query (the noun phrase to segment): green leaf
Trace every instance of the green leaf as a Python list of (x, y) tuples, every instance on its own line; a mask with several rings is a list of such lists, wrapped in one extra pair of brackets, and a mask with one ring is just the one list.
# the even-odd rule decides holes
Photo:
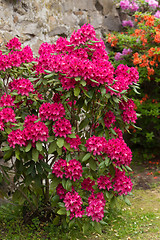
[(51, 73), (46, 75), (45, 74), (44, 79), (47, 79), (52, 77), (56, 74), (55, 73)]
[(97, 169), (97, 165), (95, 160), (91, 159), (89, 161), (89, 165), (92, 170), (95, 171)]
[(115, 103), (119, 103), (120, 102), (119, 98), (118, 98), (114, 96), (113, 95), (113, 100)]
[[(61, 179), (60, 178), (56, 178), (54, 177), (50, 185), (50, 189), (53, 191), (58, 185), (61, 181)], [(53, 175), (53, 174), (52, 173), (52, 175)]]
[(80, 89), (77, 85), (74, 89), (74, 96), (78, 97), (80, 92)]
[(70, 138), (76, 138), (76, 134), (75, 133), (73, 133), (67, 136)]
[(117, 134), (114, 130), (113, 128), (110, 128), (111, 133), (115, 135), (117, 135)]
[(47, 143), (53, 142), (54, 138), (54, 136), (50, 136), (47, 141)]
[(29, 152), (32, 146), (31, 142), (29, 142), (25, 149), (25, 152)]
[(90, 227), (90, 223), (84, 223), (82, 229), (83, 229), (83, 233), (86, 234), (87, 234), (89, 229), (90, 229), (91, 225)]
[(49, 73), (50, 73), (52, 72), (48, 70), (44, 70), (44, 72)]
[(57, 151), (59, 157), (60, 156), (62, 155), (62, 148), (57, 147)]
[(125, 166), (128, 171), (133, 171), (129, 166)]
[(64, 144), (64, 138), (58, 138), (57, 141), (57, 146), (60, 148), (62, 148)]
[(48, 153), (51, 154), (55, 151), (56, 151), (57, 148), (56, 141), (52, 142), (51, 142), (49, 146)]
[(40, 141), (36, 142), (36, 148), (38, 151), (42, 151), (42, 142), (38, 142)]
[(44, 169), (45, 170), (48, 172), (51, 172), (52, 171), (49, 165), (42, 160), (40, 162), (41, 165)]
[(4, 156), (3, 154), (3, 159), (5, 160), (9, 160), (11, 157), (13, 153), (13, 149), (8, 150), (10, 151), (5, 152)]
[(94, 228), (96, 231), (97, 232), (100, 234), (102, 234), (102, 228), (100, 223), (95, 221), (94, 222)]
[(40, 163), (38, 161), (36, 164), (36, 168), (39, 174), (42, 174), (43, 173), (43, 169)]
[(38, 149), (33, 148), (32, 151), (32, 157), (33, 161), (37, 162), (38, 161), (39, 153), (37, 150)]
[(58, 210), (57, 213), (57, 214), (62, 215), (66, 215), (67, 211), (66, 213), (66, 208), (62, 208)]
[(81, 77), (77, 77), (76, 76), (75, 81), (80, 81), (81, 79)]
[(81, 79), (80, 83), (82, 86), (86, 86), (86, 81), (82, 80)]
[(75, 224), (75, 219), (73, 218), (69, 223), (69, 228), (72, 228)]
[(90, 119), (87, 118), (83, 119), (79, 126), (79, 128), (80, 130), (84, 128), (88, 125), (89, 121), (89, 120)]
[(106, 94), (106, 90), (104, 86), (103, 88), (100, 89), (102, 90), (100, 90), (103, 98)]
[(108, 167), (110, 164), (110, 160), (107, 156), (105, 159), (105, 165)]
[(99, 82), (93, 79), (91, 79), (89, 80), (95, 83), (98, 83), (99, 85)]
[(113, 87), (107, 86), (108, 88), (116, 93), (119, 93), (119, 91), (112, 88)]
[(130, 206), (131, 206), (131, 204), (129, 200), (126, 195), (124, 196), (123, 197), (123, 198), (126, 204)]
[(56, 216), (52, 222), (52, 223), (54, 226), (58, 226), (60, 221), (60, 217), (58, 216)]
[(101, 219), (100, 224), (104, 225), (108, 225), (108, 223), (102, 220)]
[(70, 144), (65, 141), (64, 143), (64, 147), (69, 151), (73, 151), (73, 150), (70, 146)]
[(90, 97), (87, 92), (83, 87), (81, 87), (85, 95), (89, 98), (90, 98)]
[(16, 150), (15, 151), (15, 157), (19, 160), (20, 160), (20, 156), (18, 155), (20, 155), (20, 151), (18, 149)]
[(66, 183), (66, 189), (67, 191), (71, 191), (72, 183), (72, 182), (69, 178)]
[(82, 157), (82, 162), (84, 162), (88, 160), (91, 156), (91, 153), (86, 153), (88, 154), (84, 155), (83, 159)]
[(105, 168), (105, 161), (104, 161), (100, 163), (99, 166), (100, 169)]

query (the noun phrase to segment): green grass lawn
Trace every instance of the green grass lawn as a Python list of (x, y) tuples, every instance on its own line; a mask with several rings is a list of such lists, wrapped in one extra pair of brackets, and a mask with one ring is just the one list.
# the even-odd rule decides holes
[(73, 229), (68, 232), (63, 230), (59, 227), (56, 228), (49, 224), (41, 224), (36, 220), (29, 226), (23, 226), (19, 220), (15, 221), (7, 221), (4, 215), (4, 219), (1, 218), (0, 233), (0, 239), (7, 240), (11, 239), (15, 240), (32, 239), (47, 239), (62, 240), (72, 239), (103, 240), (115, 240), (119, 239), (124, 240), (150, 240), (154, 239), (156, 240), (160, 239), (160, 186), (145, 190), (133, 190), (132, 194), (129, 198), (132, 204), (131, 206), (128, 206), (123, 203), (120, 203), (120, 208), (111, 210), (109, 216), (108, 221), (108, 225), (104, 226), (101, 236), (97, 233), (91, 233), (86, 236), (81, 233), (77, 230)]

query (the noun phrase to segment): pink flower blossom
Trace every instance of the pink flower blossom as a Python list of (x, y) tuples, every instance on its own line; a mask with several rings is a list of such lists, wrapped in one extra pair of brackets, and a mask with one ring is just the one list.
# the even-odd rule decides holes
[(160, 18), (160, 11), (158, 10), (155, 14), (154, 16), (157, 18)]
[(96, 36), (95, 30), (94, 30), (93, 26), (89, 24), (87, 24), (83, 25), (79, 30), (78, 28), (77, 32), (74, 31), (71, 36), (70, 39), (70, 44), (74, 44), (76, 46), (82, 44), (83, 44), (88, 41), (91, 40), (93, 40)]
[(21, 43), (18, 38), (15, 37), (11, 39), (5, 46), (9, 49), (21, 49)]
[(34, 89), (33, 85), (30, 81), (30, 80), (22, 78), (18, 78), (20, 79), (15, 79), (11, 82), (9, 84), (9, 89), (12, 91), (16, 90), (18, 94), (29, 96), (29, 92), (33, 93)]
[(55, 134), (55, 136), (63, 137), (67, 138), (65, 137), (69, 134), (71, 134), (72, 127), (69, 120), (64, 118), (57, 120), (53, 126), (53, 131)]
[(15, 116), (16, 116), (13, 109), (11, 108), (7, 108), (9, 107), (5, 108), (4, 107), (1, 111), (0, 109), (0, 120), (4, 122), (2, 123), (12, 122), (14, 122), (12, 123), (16, 122)]
[(129, 165), (131, 163), (132, 157), (132, 153), (130, 149), (124, 141), (123, 139), (117, 138), (111, 138), (113, 139), (109, 139), (106, 145), (106, 147), (105, 151), (107, 155), (117, 166), (124, 165)]
[(63, 200), (65, 204), (66, 210), (71, 212), (70, 217), (71, 220), (74, 217), (79, 217), (81, 218), (84, 214), (84, 210), (82, 208), (82, 204), (83, 204), (82, 200), (80, 196), (77, 191), (74, 191), (66, 193), (64, 200)]
[(22, 126), (26, 127), (30, 127), (33, 123), (34, 124), (35, 121), (39, 119), (38, 118), (36, 115), (32, 114), (33, 115), (27, 115), (25, 118), (24, 125)]
[(57, 160), (54, 164), (52, 168), (52, 170), (53, 168), (52, 173), (54, 173), (56, 176), (57, 177), (63, 178), (63, 177), (65, 174), (65, 168), (67, 165), (67, 164), (66, 160), (62, 159), (58, 159), (60, 160)]
[(40, 106), (39, 110), (39, 114), (42, 121), (49, 120), (55, 121), (61, 118), (65, 115), (65, 110), (62, 104), (60, 103), (52, 103), (54, 104), (48, 103), (44, 103)]
[(81, 138), (77, 135), (76, 134), (76, 138), (70, 138), (68, 137), (64, 140), (71, 145), (70, 146), (70, 147), (76, 150), (79, 150), (79, 146), (81, 143)]
[(89, 178), (85, 178), (81, 184), (81, 188), (87, 191), (95, 192), (94, 191), (93, 186), (95, 185), (95, 181), (91, 179), (88, 177)]
[(136, 106), (132, 99), (129, 99), (127, 102), (123, 101), (119, 104), (120, 109), (124, 110), (123, 111), (122, 115), (123, 121), (128, 123), (129, 124), (131, 122), (135, 123), (137, 119), (136, 111), (134, 110)]
[(79, 179), (82, 175), (82, 166), (80, 162), (75, 159), (72, 159), (68, 162), (67, 163), (65, 167), (65, 177), (70, 179), (70, 180), (74, 179), (72, 180), (75, 181)]
[(8, 138), (9, 146), (15, 148), (15, 146), (16, 144), (22, 146), (20, 147), (25, 146), (26, 146), (26, 141), (23, 131), (22, 131), (19, 129), (15, 130), (11, 130), (13, 131), (8, 134)]
[(130, 20), (123, 20), (122, 22), (122, 26), (125, 27), (134, 27), (134, 25), (132, 21)]
[(87, 207), (86, 208), (86, 214), (87, 216), (91, 216), (92, 217), (92, 221), (96, 221), (97, 222), (101, 221), (104, 216), (104, 212), (105, 202), (106, 202), (104, 198), (103, 193), (99, 193), (95, 194), (92, 193), (92, 194), (88, 199), (89, 206)]
[(0, 101), (0, 107), (10, 106), (14, 106), (14, 102), (13, 98), (9, 95), (8, 96), (5, 92), (4, 95), (1, 96)]
[(109, 192), (109, 189), (112, 189), (112, 184), (110, 178), (111, 177), (104, 176), (100, 176), (97, 180), (99, 190), (100, 189), (107, 189)]
[(64, 199), (66, 193), (66, 189), (63, 188), (62, 184), (58, 184), (57, 189), (56, 187), (56, 192), (60, 199)]
[(118, 192), (118, 195), (124, 195), (122, 194), (126, 195), (130, 192), (131, 192), (133, 184), (131, 181), (130, 177), (125, 176), (125, 171), (122, 172), (118, 169), (116, 169), (116, 171), (114, 179), (112, 180), (114, 184), (113, 183), (113, 188), (115, 192)]
[[(23, 131), (25, 136), (27, 140), (31, 140), (33, 144), (34, 143), (38, 141), (42, 141), (40, 142), (46, 141), (47, 141), (47, 140), (49, 136), (49, 131), (46, 125), (42, 122), (41, 121), (35, 122), (30, 121), (30, 123), (26, 121), (25, 123), (25, 127)], [(31, 118), (30, 119), (31, 121)]]
[(104, 120), (105, 126), (109, 129), (110, 128), (112, 124), (114, 124), (116, 120), (113, 112), (111, 111), (109, 111), (105, 113)]
[(93, 136), (89, 138), (86, 142), (85, 146), (87, 147), (87, 151), (89, 152), (93, 152), (93, 155), (100, 155), (104, 152), (105, 146), (107, 142), (105, 138), (103, 137), (99, 137)]

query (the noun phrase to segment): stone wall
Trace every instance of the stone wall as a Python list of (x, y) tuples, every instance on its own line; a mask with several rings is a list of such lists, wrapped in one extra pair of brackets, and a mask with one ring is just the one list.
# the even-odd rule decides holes
[(115, 6), (111, 0), (0, 0), (0, 44), (3, 45), (4, 44), (13, 37), (18, 37), (26, 46), (28, 43), (36, 54), (39, 47), (42, 42), (48, 42), (53, 43), (60, 36), (65, 37), (70, 36), (71, 33), (81, 27), (83, 24), (88, 23), (92, 24), (96, 30), (97, 36), (102, 38), (104, 34), (108, 32), (113, 30), (118, 31), (120, 30), (121, 23), (119, 15)]

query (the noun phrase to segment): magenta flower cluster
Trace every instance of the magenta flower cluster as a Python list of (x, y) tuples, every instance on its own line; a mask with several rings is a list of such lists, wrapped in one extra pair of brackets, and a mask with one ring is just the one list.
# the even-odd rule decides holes
[(113, 187), (114, 191), (118, 193), (118, 195), (124, 195), (122, 194), (126, 195), (130, 192), (131, 192), (133, 184), (130, 178), (130, 177), (125, 176), (125, 171), (123, 171), (123, 172), (118, 169), (116, 169), (116, 171), (114, 179), (112, 180), (114, 184), (113, 183)]
[(12, 93), (14, 90), (17, 91), (18, 94), (29, 96), (30, 91), (32, 93), (34, 92), (34, 88), (33, 85), (30, 80), (23, 78), (18, 78), (20, 79), (15, 79), (11, 82), (9, 84), (9, 88), (11, 91)]
[(21, 43), (18, 38), (15, 37), (11, 39), (6, 45), (7, 48), (9, 49), (13, 49), (17, 50), (21, 49)]
[(60, 103), (44, 103), (40, 106), (39, 111), (39, 115), (42, 121), (50, 120), (55, 121), (62, 118), (65, 114), (65, 110), (62, 104)]
[(112, 138), (113, 139), (109, 139), (106, 145), (106, 147), (105, 151), (108, 157), (118, 166), (125, 165), (129, 165), (131, 163), (132, 157), (132, 153), (130, 149), (124, 141), (123, 139), (115, 138), (116, 139)]
[(67, 191), (65, 190), (67, 189), (64, 189), (61, 183), (57, 185), (59, 186), (56, 187), (56, 192), (60, 199), (64, 199), (65, 196)]
[(134, 22), (133, 24), (132, 20), (123, 20), (122, 22), (122, 26), (125, 27), (134, 27)]
[(4, 95), (1, 96), (0, 101), (0, 107), (13, 106), (15, 105), (14, 102), (13, 98), (9, 95), (8, 96), (5, 92)]
[(138, 4), (134, 1), (125, 0), (121, 0), (120, 3), (120, 7), (124, 10), (128, 10), (132, 12), (134, 12), (138, 10), (139, 8)]
[(89, 178), (85, 178), (81, 184), (81, 188), (84, 190), (94, 192), (93, 186), (95, 185), (95, 181), (88, 177)]
[(123, 60), (125, 59), (123, 57), (126, 55), (128, 55), (132, 53), (132, 51), (129, 47), (128, 49), (124, 48), (122, 52), (123, 53), (118, 52), (116, 53), (115, 58), (116, 61)]
[(78, 217), (82, 218), (82, 216), (83, 216), (85, 212), (83, 208), (82, 210), (82, 203), (83, 203), (81, 198), (79, 194), (77, 193), (79, 192), (73, 191), (71, 192), (67, 192), (65, 196), (63, 201), (64, 201), (66, 209), (66, 210), (71, 212), (70, 217), (71, 220), (73, 217), (78, 218)]
[(71, 180), (75, 181), (79, 179), (82, 175), (82, 166), (80, 162), (75, 159), (71, 159), (68, 163), (67, 161), (63, 159), (58, 159), (60, 160), (57, 160), (54, 164), (52, 168), (52, 174), (53, 172), (56, 176), (57, 177), (64, 178), (62, 177), (69, 178)]
[(105, 146), (107, 142), (107, 140), (103, 137), (91, 136), (93, 137), (91, 137), (87, 140), (85, 145), (86, 147), (88, 152), (92, 152), (94, 156), (95, 155), (102, 155), (102, 152), (103, 154), (105, 150)]
[(81, 143), (81, 138), (77, 135), (76, 134), (76, 138), (70, 138), (68, 137), (64, 140), (71, 145), (70, 146), (70, 147), (76, 150), (79, 150), (79, 146)]
[(111, 190), (112, 188), (111, 178), (106, 176), (102, 176), (104, 175), (101, 176), (98, 178), (97, 179), (98, 188), (101, 189), (107, 189), (109, 192), (110, 188)]
[(67, 136), (67, 135), (71, 134), (72, 127), (70, 121), (68, 119), (64, 118), (57, 120), (53, 126), (53, 131), (55, 134), (55, 136), (63, 137), (66, 138)]
[(124, 110), (123, 111), (122, 115), (123, 121), (128, 123), (132, 122), (135, 123), (137, 119), (136, 111), (134, 110), (136, 107), (136, 106), (133, 100), (132, 99), (128, 99), (128, 101), (127, 102), (123, 101), (118, 105), (120, 105), (120, 109)]
[[(30, 47), (29, 46), (25, 46), (23, 49), (19, 50), (11, 50), (8, 54), (8, 55), (2, 53), (2, 51), (0, 51), (0, 71), (4, 71), (13, 67), (19, 67), (21, 64), (33, 61), (34, 60), (33, 55), (33, 53)], [(13, 43), (8, 43), (9, 48), (15, 49), (19, 47), (18, 43), (17, 46), (15, 43), (15, 48)]]
[(2, 108), (4, 109), (0, 110), (0, 130), (3, 131), (6, 123), (15, 123), (16, 121), (15, 116), (16, 116), (13, 109), (12, 109), (8, 107), (6, 108)]
[(113, 112), (111, 111), (109, 111), (105, 113), (104, 120), (105, 126), (109, 129), (110, 128), (112, 124), (114, 124), (116, 120)]
[(41, 121), (35, 122), (37, 120), (37, 116), (31, 115), (30, 117), (29, 115), (25, 118), (24, 125), (24, 129), (22, 130), (16, 129), (18, 130), (13, 130), (9, 133), (8, 138), (9, 146), (15, 148), (15, 145), (26, 146), (28, 141), (31, 141), (33, 145), (35, 142), (40, 141), (42, 142), (47, 140), (49, 136), (49, 132), (47, 126), (42, 122)]
[(92, 221), (96, 221), (97, 222), (101, 221), (104, 216), (104, 209), (106, 201), (105, 201), (103, 193), (101, 192), (102, 193), (92, 194), (88, 199), (88, 204), (89, 204), (87, 208), (86, 206), (86, 214), (87, 216), (91, 216), (92, 220)]

